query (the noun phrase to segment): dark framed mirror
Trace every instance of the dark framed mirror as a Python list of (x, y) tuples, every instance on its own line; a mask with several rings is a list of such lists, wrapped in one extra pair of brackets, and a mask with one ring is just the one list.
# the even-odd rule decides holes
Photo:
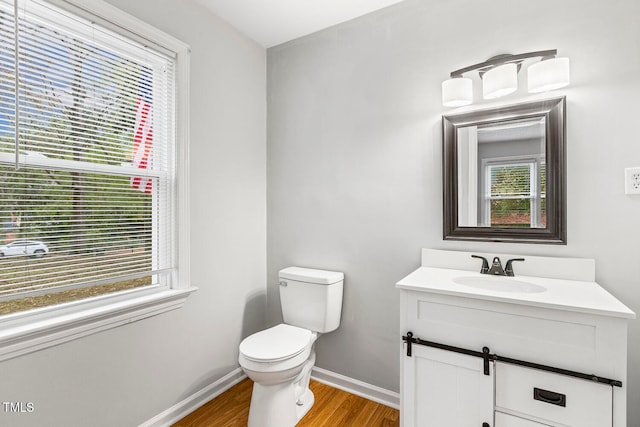
[(443, 116), (443, 239), (448, 240), (464, 240), (533, 243), (566, 244), (566, 172), (565, 121), (566, 99), (562, 97)]

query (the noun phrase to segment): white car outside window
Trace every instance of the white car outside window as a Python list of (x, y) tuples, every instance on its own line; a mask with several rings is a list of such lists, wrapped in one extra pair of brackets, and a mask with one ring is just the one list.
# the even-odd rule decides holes
[(49, 252), (49, 250), (46, 244), (40, 241), (21, 240), (17, 240), (8, 244), (0, 246), (0, 256), (19, 256), (23, 255), (28, 256), (34, 256), (39, 257), (43, 256)]

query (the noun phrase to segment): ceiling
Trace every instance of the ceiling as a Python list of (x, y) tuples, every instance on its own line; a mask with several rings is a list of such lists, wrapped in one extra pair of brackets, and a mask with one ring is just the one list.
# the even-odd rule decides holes
[(236, 28), (266, 48), (274, 46), (288, 41), (355, 18), (399, 2), (403, 0), (194, 0), (209, 9)]

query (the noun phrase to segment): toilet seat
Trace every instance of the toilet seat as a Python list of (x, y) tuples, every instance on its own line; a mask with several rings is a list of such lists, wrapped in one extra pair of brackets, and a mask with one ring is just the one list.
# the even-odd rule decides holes
[(280, 324), (274, 327), (258, 332), (244, 339), (239, 346), (239, 364), (246, 370), (265, 373), (273, 373), (299, 369), (310, 356), (313, 343), (317, 337), (317, 334), (306, 329), (284, 324)]
[(256, 362), (274, 362), (286, 360), (296, 356), (304, 351), (308, 346), (311, 340), (311, 331), (301, 328), (285, 324), (280, 324), (271, 328), (256, 333), (244, 339), (239, 346), (240, 353), (246, 358)]

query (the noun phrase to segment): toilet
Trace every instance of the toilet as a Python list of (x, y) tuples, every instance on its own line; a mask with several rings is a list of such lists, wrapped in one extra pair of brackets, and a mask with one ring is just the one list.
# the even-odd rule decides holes
[(281, 305), (284, 323), (256, 333), (244, 339), (239, 345), (239, 363), (244, 371), (254, 382), (249, 414), (248, 427), (293, 427), (308, 411), (314, 403), (314, 396), (309, 387), (311, 371), (315, 363), (314, 344), (320, 334), (330, 332), (339, 327), (341, 315), (344, 273), (297, 267), (289, 267), (279, 271), (279, 285)]

